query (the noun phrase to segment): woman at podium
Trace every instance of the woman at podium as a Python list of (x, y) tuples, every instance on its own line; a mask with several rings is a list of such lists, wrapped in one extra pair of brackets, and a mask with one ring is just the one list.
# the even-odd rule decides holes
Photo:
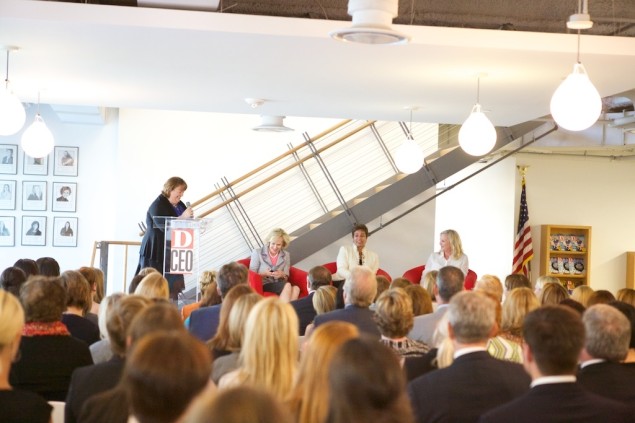
[[(193, 210), (181, 201), (182, 196), (187, 189), (187, 184), (181, 177), (171, 177), (164, 184), (161, 194), (153, 201), (148, 210), (146, 216), (146, 225), (147, 229), (143, 238), (140, 249), (140, 257), (139, 264), (136, 270), (135, 275), (143, 268), (148, 267), (152, 267), (158, 270), (161, 274), (165, 273), (164, 253), (165, 243), (164, 225), (155, 225), (153, 218), (158, 216), (165, 217), (178, 217), (189, 218), (193, 217)], [(173, 275), (165, 274), (170, 290), (170, 297), (175, 300), (178, 298), (178, 294), (185, 288), (184, 280), (182, 275)]]

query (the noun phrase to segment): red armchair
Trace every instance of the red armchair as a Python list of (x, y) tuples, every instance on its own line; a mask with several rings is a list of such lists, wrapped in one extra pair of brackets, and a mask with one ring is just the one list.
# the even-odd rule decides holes
[[(403, 275), (404, 278), (415, 284), (419, 284), (421, 280), (423, 271), (425, 270), (425, 265), (406, 270)], [(468, 268), (468, 272), (465, 278), (464, 285), (464, 290), (473, 290), (475, 283), (477, 279), (477, 274), (472, 270)]]
[[(321, 265), (327, 269), (332, 273), (330, 274), (335, 274), (337, 271), (337, 263), (335, 262), (331, 262), (327, 263)], [(382, 269), (378, 269), (377, 273), (375, 274), (380, 275), (386, 277), (389, 281), (393, 281), (391, 277), (387, 272)]]
[[(307, 286), (307, 272), (291, 265), (290, 269), (289, 282), (290, 284), (298, 287), (300, 291), (299, 299), (308, 295)], [(264, 292), (262, 286), (262, 277), (258, 274), (250, 270), (249, 271), (248, 279), (251, 287), (259, 294), (265, 296), (272, 296), (276, 294), (268, 292)], [(250, 258), (242, 259), (236, 261), (242, 264), (249, 268)]]

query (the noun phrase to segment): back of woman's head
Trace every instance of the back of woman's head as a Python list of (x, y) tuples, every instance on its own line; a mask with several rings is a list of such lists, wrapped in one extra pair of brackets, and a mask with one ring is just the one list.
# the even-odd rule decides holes
[(383, 422), (408, 423), (414, 421), (408, 398), (406, 394), (406, 381), (397, 357), (389, 348), (373, 339), (364, 337), (349, 340), (341, 346), (332, 361), (329, 370), (329, 376), (330, 404), (327, 422), (332, 423), (350, 423), (376, 421)]
[(263, 297), (256, 293), (252, 292), (241, 296), (235, 301), (228, 317), (228, 337), (226, 347), (227, 350), (232, 351), (239, 351), (242, 346), (242, 341), (244, 334), (245, 325), (250, 312), (253, 308)]
[(32, 276), (39, 275), (39, 269), (35, 260), (24, 258), (26, 259), (19, 259), (15, 262), (13, 266), (21, 269), (25, 272), (27, 279)]
[(21, 286), (25, 283), (27, 278), (25, 272), (21, 269), (17, 267), (12, 266), (5, 269), (0, 275), (0, 287), (5, 290), (11, 293), (18, 298)]
[(36, 260), (36, 264), (37, 264), (40, 275), (45, 276), (51, 276), (55, 277), (60, 276), (60, 267), (58, 262), (54, 258), (50, 257), (41, 257)]
[(510, 332), (517, 336), (521, 336), (523, 320), (527, 313), (539, 307), (540, 303), (534, 292), (529, 288), (518, 288), (511, 291), (507, 296), (503, 304), (502, 313), (502, 319), (501, 330)]
[(185, 331), (171, 331), (151, 334), (140, 340), (127, 359), (121, 382), (129, 402), (132, 414), (142, 423), (151, 422), (175, 422), (184, 412), (190, 403), (208, 384), (211, 371), (211, 358), (207, 349), (202, 343)]
[(499, 302), (503, 301), (502, 300), (503, 292), (503, 286), (500, 280), (497, 276), (489, 274), (485, 274), (479, 278), (475, 285), (474, 290), (477, 291), (483, 291), (489, 293), (494, 296), (494, 299)]
[(571, 299), (575, 300), (581, 304), (585, 307), (587, 307), (590, 298), (594, 291), (590, 286), (586, 285), (580, 285), (573, 289), (571, 293)]
[(340, 321), (331, 321), (317, 327), (309, 339), (301, 358), (297, 377), (291, 394), (288, 403), (298, 423), (323, 422), (328, 412), (329, 393), (327, 388), (316, 389), (316, 387), (328, 387), (328, 371), (330, 363), (341, 345), (348, 340), (359, 336), (359, 330), (351, 323)]
[(298, 351), (298, 317), (292, 306), (276, 297), (269, 297), (257, 303), (250, 312), (246, 322), (240, 357), (241, 369), (249, 384), (269, 390), (278, 398), (282, 400), (290, 391), (295, 373)]
[(167, 281), (159, 272), (151, 272), (142, 279), (135, 290), (135, 294), (144, 296), (151, 299), (169, 299), (169, 286)]
[(254, 290), (249, 285), (243, 284), (239, 284), (230, 289), (223, 300), (220, 312), (218, 328), (214, 337), (208, 342), (208, 346), (213, 350), (228, 350), (229, 334), (229, 330), (230, 314), (236, 301), (243, 296), (254, 293)]
[(91, 290), (93, 301), (99, 304), (102, 300), (104, 296), (104, 275), (102, 270), (100, 269), (92, 267), (81, 267), (78, 271), (85, 277), (91, 287)]
[(413, 326), (414, 317), (412, 301), (404, 289), (400, 288), (391, 288), (383, 293), (377, 300), (375, 304), (375, 312), (374, 319), (382, 335), (391, 338), (400, 338), (406, 336)]
[(92, 294), (89, 282), (86, 279), (79, 271), (68, 270), (62, 273), (61, 277), (67, 293), (67, 307), (75, 307), (83, 311), (84, 315), (90, 311), (92, 304)]
[(527, 277), (523, 274), (509, 274), (505, 279), (504, 284), (505, 290), (509, 292), (514, 289), (522, 287), (531, 288), (531, 283)]
[(156, 302), (149, 305), (135, 315), (131, 323), (127, 334), (133, 345), (145, 336), (155, 332), (172, 331), (185, 331), (180, 314), (174, 306), (166, 302)]
[(606, 304), (612, 301), (615, 301), (615, 297), (610, 291), (606, 290), (597, 290), (591, 294), (588, 300), (587, 304), (587, 308), (592, 306), (596, 304)]
[(206, 423), (210, 422), (221, 423), (289, 423), (293, 421), (278, 399), (265, 390), (247, 386), (241, 386), (220, 391), (217, 395), (208, 395), (195, 402), (185, 419), (184, 423)]
[(116, 303), (126, 296), (122, 293), (114, 293), (109, 296), (105, 297), (99, 309), (98, 316), (98, 325), (102, 339), (108, 339), (107, 320), (107, 314), (110, 308)]
[(423, 278), (421, 284), (424, 288), (430, 295), (431, 299), (434, 301), (436, 300), (434, 292), (436, 285), (436, 281), (438, 274), (438, 270), (432, 270), (427, 272)]
[(133, 320), (140, 312), (151, 304), (151, 300), (141, 296), (135, 295), (132, 295), (122, 298), (108, 309), (106, 325), (111, 347), (114, 353), (120, 356), (125, 355), (126, 349), (126, 342), (128, 330)]
[(557, 305), (563, 300), (569, 297), (568, 291), (559, 283), (548, 283), (543, 286), (542, 292), (541, 290), (539, 299), (542, 306), (547, 305)]
[[(617, 301), (619, 301), (635, 306), (635, 289), (629, 288), (623, 288), (619, 290), (618, 289), (616, 297)], [(583, 286), (587, 286), (585, 285), (580, 285)]]
[(12, 294), (6, 291), (0, 290), (0, 353), (4, 350), (5, 347), (15, 341), (17, 335), (20, 334), (25, 321), (24, 311), (18, 299)]
[(411, 299), (414, 316), (429, 314), (434, 311), (431, 297), (427, 290), (424, 289), (421, 285), (415, 284), (411, 284), (404, 289)]
[(327, 286), (320, 286), (315, 292), (312, 299), (312, 303), (315, 310), (318, 315), (326, 313), (335, 309), (336, 305), (336, 301), (337, 289), (333, 286), (329, 285)]
[(55, 277), (33, 276), (22, 286), (20, 293), (20, 299), (25, 311), (26, 322), (51, 322), (60, 321), (63, 313), (66, 309), (66, 294), (61, 277)]

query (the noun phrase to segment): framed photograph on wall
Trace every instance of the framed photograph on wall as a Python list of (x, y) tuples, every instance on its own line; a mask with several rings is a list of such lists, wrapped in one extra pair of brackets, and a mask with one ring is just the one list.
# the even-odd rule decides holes
[(15, 217), (11, 216), (0, 216), (0, 247), (13, 246), (15, 245)]
[(45, 211), (47, 206), (46, 204), (47, 182), (45, 181), (23, 181), (22, 196), (22, 210), (27, 211)]
[(52, 190), (52, 211), (72, 212), (76, 212), (77, 187), (77, 183), (63, 182), (54, 182)]
[(78, 176), (78, 157), (79, 147), (67, 147), (62, 146), (54, 148), (54, 170), (53, 174), (56, 176)]
[(0, 180), (0, 210), (15, 210), (16, 204), (16, 180)]
[(37, 158), (31, 157), (24, 153), (23, 160), (23, 175), (40, 175), (44, 176), (48, 174), (48, 156)]
[(74, 217), (54, 217), (53, 240), (53, 246), (70, 247), (77, 247), (78, 225), (78, 218)]
[(18, 146), (10, 144), (0, 144), (0, 174), (17, 174), (17, 160)]
[(46, 245), (46, 222), (47, 218), (44, 216), (22, 216), (22, 246), (42, 246)]

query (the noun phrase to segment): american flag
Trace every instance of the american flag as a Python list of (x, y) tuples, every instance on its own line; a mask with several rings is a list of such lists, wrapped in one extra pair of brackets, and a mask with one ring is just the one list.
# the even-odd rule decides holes
[(531, 232), (529, 222), (528, 208), (526, 196), (526, 191), (525, 178), (523, 174), (522, 181), (522, 186), (518, 224), (518, 228), (515, 240), (513, 264), (512, 269), (512, 273), (522, 273), (529, 277), (530, 261), (533, 257), (533, 250)]

